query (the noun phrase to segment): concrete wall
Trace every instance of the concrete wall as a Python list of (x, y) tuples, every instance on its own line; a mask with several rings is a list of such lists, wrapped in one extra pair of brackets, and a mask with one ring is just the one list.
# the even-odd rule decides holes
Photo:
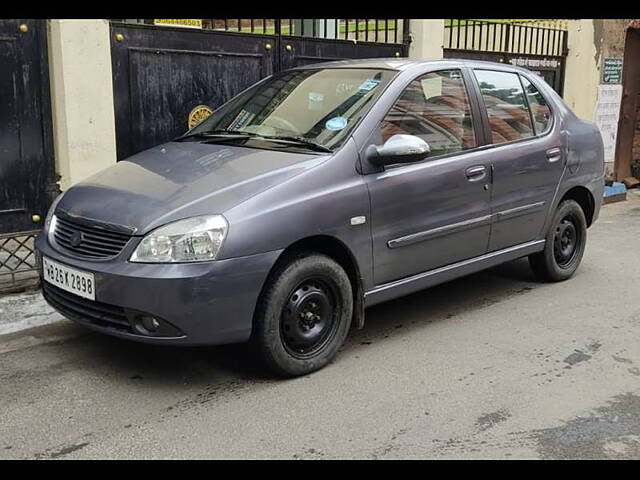
[[(630, 21), (626, 19), (602, 19), (600, 20), (594, 20), (596, 53), (598, 60), (598, 67), (600, 75), (599, 80), (599, 84), (603, 84), (602, 78), (602, 74), (605, 58), (616, 58), (623, 59), (626, 33)], [(605, 156), (605, 170), (608, 175), (612, 176), (614, 171), (615, 149), (615, 145), (611, 150), (611, 154)], [(618, 132), (618, 126), (612, 124), (612, 131)], [(616, 106), (618, 113), (620, 107)]]
[(443, 58), (444, 19), (411, 19), (410, 24), (410, 33), (412, 40), (409, 51), (409, 57), (416, 59), (435, 60)]
[[(625, 37), (629, 21), (625, 19), (591, 19), (587, 20), (573, 20), (568, 23), (568, 53), (564, 92), (564, 98), (567, 103), (579, 117), (589, 121), (594, 121), (598, 99), (598, 87), (603, 84), (602, 79), (602, 70), (605, 58), (623, 58)], [(611, 152), (605, 159), (605, 167), (607, 174), (612, 174), (614, 157)], [(616, 130), (610, 130), (614, 136)]]
[(623, 58), (624, 52), (626, 32), (630, 22), (628, 19), (606, 19), (594, 21), (596, 26), (596, 35), (601, 34), (600, 49), (600, 58), (614, 57)]
[(597, 98), (597, 89), (600, 79), (600, 61), (599, 46), (601, 41), (596, 34), (595, 20), (575, 20), (569, 22), (568, 31), (568, 48), (569, 52), (566, 61), (566, 68), (564, 90), (564, 100), (573, 111), (582, 119), (592, 121)]
[(107, 20), (48, 20), (48, 35), (54, 145), (57, 173), (61, 176), (60, 185), (62, 190), (116, 162), (116, 150), (109, 28)]

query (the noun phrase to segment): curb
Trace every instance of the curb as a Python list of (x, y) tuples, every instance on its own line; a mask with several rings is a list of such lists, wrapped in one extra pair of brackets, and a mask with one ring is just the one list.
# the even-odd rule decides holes
[(620, 182), (614, 182), (609, 186), (605, 185), (604, 189), (603, 198), (603, 204), (607, 204), (626, 200), (627, 194), (627, 188), (624, 183)]

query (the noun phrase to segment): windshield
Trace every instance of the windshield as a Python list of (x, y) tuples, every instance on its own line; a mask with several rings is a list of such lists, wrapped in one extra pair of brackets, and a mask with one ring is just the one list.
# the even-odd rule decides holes
[(378, 69), (356, 69), (335, 68), (331, 69), (315, 69), (293, 70), (278, 74), (254, 86), (234, 98), (189, 132), (188, 135), (226, 132), (238, 134), (246, 133), (268, 139), (284, 139), (315, 144), (332, 150), (340, 146), (371, 105), (375, 102), (396, 72)]

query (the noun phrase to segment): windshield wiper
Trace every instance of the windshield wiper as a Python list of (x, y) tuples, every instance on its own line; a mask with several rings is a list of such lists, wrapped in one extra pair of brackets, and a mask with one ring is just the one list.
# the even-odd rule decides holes
[(262, 136), (259, 137), (268, 140), (277, 141), (281, 141), (289, 143), (294, 143), (306, 146), (317, 151), (332, 153), (333, 150), (325, 146), (307, 139), (303, 137), (293, 136)]
[(213, 139), (220, 138), (222, 139), (228, 137), (243, 139), (241, 138), (248, 138), (258, 135), (250, 132), (235, 130), (227, 130), (221, 129), (219, 130), (215, 130), (200, 132), (188, 133), (178, 137), (174, 141), (178, 141), (191, 138)]
[(179, 141), (191, 138), (201, 138), (207, 140), (230, 140), (254, 138), (261, 140), (289, 143), (293, 143), (305, 146), (311, 149), (318, 151), (332, 153), (332, 149), (302, 137), (296, 136), (267, 136), (256, 133), (239, 130), (222, 130), (215, 130), (186, 134), (175, 139), (175, 141)]

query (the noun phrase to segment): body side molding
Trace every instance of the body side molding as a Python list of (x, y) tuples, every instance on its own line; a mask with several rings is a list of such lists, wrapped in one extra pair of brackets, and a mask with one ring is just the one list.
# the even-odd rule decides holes
[(497, 217), (497, 222), (516, 217), (525, 214), (529, 214), (543, 209), (545, 205), (545, 201), (541, 201), (535, 203), (517, 207), (510, 209), (498, 212), (495, 214)]
[(544, 208), (546, 202), (542, 201), (497, 212), (493, 214), (487, 215), (440, 227), (425, 231), (418, 232), (401, 237), (389, 240), (386, 245), (391, 249), (411, 245), (423, 241), (446, 235), (460, 232), (470, 228), (474, 228), (493, 221), (498, 222), (513, 218), (522, 215), (533, 213)]
[(448, 265), (381, 285), (375, 287), (365, 293), (365, 306), (370, 306), (451, 280), (472, 273), (543, 250), (545, 245), (545, 240), (541, 239), (520, 244)]
[(430, 239), (446, 235), (463, 231), (468, 229), (477, 227), (481, 225), (490, 223), (492, 216), (490, 215), (487, 215), (475, 218), (425, 231), (415, 233), (387, 241), (387, 246), (391, 249), (406, 246)]

